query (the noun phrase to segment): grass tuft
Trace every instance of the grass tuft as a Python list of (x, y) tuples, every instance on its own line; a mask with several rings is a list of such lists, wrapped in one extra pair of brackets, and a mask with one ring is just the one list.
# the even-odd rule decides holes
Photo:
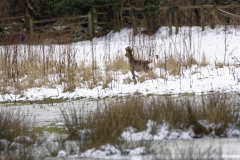
[(34, 126), (34, 120), (31, 115), (26, 115), (28, 114), (20, 110), (15, 110), (5, 109), (5, 108), (0, 110), (0, 147), (1, 157), (0, 159), (11, 159), (28, 160), (33, 159), (33, 156), (31, 151), (31, 146), (35, 143), (36, 139), (36, 138), (35, 134), (31, 131)]
[[(237, 110), (232, 103), (229, 103), (228, 99), (225, 95), (221, 95), (210, 95), (206, 98), (199, 98), (197, 102), (194, 100), (177, 100), (176, 98), (169, 96), (164, 96), (158, 97), (152, 96), (147, 98), (136, 96), (124, 99), (116, 99), (108, 101), (99, 106), (95, 112), (83, 114), (83, 110), (78, 110), (74, 108), (67, 112), (62, 110), (62, 112), (67, 129), (67, 133), (70, 139), (80, 139), (84, 141), (80, 148), (83, 150), (90, 148), (97, 148), (104, 144), (122, 145), (122, 142), (118, 139), (123, 131), (130, 126), (134, 127), (139, 132), (145, 130), (148, 120), (155, 121), (157, 125), (166, 122), (169, 124), (170, 129), (174, 129), (187, 130), (191, 128), (196, 135), (192, 137), (201, 137), (205, 135), (226, 137), (227, 130), (230, 124), (237, 126), (239, 116)], [(83, 130), (88, 129), (88, 139), (85, 141), (79, 137), (79, 130)], [(156, 133), (153, 126), (152, 134)]]

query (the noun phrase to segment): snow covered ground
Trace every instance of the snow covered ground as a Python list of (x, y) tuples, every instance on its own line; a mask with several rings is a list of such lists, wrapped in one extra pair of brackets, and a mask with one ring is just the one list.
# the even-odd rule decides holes
[[(128, 77), (132, 77), (130, 72), (123, 74), (120, 72), (116, 72), (116, 78), (107, 85), (110, 87), (103, 89), (101, 85), (92, 89), (77, 86), (74, 92), (63, 92), (63, 85), (58, 85), (54, 88), (50, 88), (46, 86), (39, 88), (32, 88), (26, 89), (22, 95), (5, 94), (0, 96), (0, 101), (27, 100), (40, 100), (48, 97), (55, 98), (69, 98), (69, 99), (81, 97), (86, 98), (94, 98), (111, 97), (131, 95), (135, 93), (139, 93), (144, 95), (151, 94), (176, 94), (189, 93), (200, 94), (214, 91), (217, 92), (227, 92), (234, 91), (239, 92), (240, 88), (240, 50), (239, 46), (240, 36), (240, 27), (224, 26), (218, 26), (214, 30), (207, 28), (203, 33), (200, 27), (181, 27), (178, 35), (168, 35), (168, 27), (161, 27), (155, 35), (149, 36), (141, 34), (133, 37), (131, 29), (123, 29), (119, 32), (115, 33), (111, 32), (104, 37), (99, 38), (95, 38), (92, 42), (88, 41), (73, 43), (72, 46), (76, 52), (76, 58), (78, 63), (82, 62), (91, 63), (93, 58), (97, 61), (98, 65), (104, 67), (108, 60), (116, 56), (121, 56), (125, 54), (125, 48), (129, 46), (133, 47), (135, 57), (139, 57), (139, 59), (145, 59), (152, 60), (155, 64), (160, 59), (164, 59), (164, 56), (186, 56), (191, 55), (200, 63), (204, 55), (208, 65), (206, 67), (194, 65), (190, 68), (182, 69), (181, 74), (175, 76), (168, 73), (165, 74), (166, 79), (158, 78), (144, 81), (135, 85), (133, 83), (127, 84), (123, 81)], [(57, 45), (55, 48), (55, 54), (57, 55), (64, 45)], [(154, 68), (154, 73), (159, 74), (161, 70), (160, 68)], [(39, 52), (43, 52), (41, 46), (36, 46)], [(224, 64), (223, 67), (216, 66), (220, 63)], [(159, 59), (155, 58), (158, 54)]]
[[(97, 38), (92, 41), (79, 42), (71, 44), (77, 49), (77, 62), (83, 60), (87, 63), (92, 61), (93, 55), (103, 68), (107, 59), (121, 54), (124, 55), (126, 46), (132, 46), (139, 57), (145, 57), (157, 63), (157, 59), (148, 56), (148, 52), (152, 55), (158, 55), (160, 59), (167, 55), (171, 55), (175, 56), (182, 55), (192, 55), (200, 62), (204, 54), (209, 65), (205, 67), (194, 65), (191, 67), (182, 70), (182, 74), (177, 76), (166, 74), (168, 80), (159, 78), (144, 81), (143, 83), (137, 83), (135, 86), (133, 82), (127, 84), (122, 81), (127, 77), (132, 75), (129, 71), (126, 75), (119, 73), (117, 79), (108, 84), (109, 88), (104, 89), (100, 86), (90, 89), (77, 87), (74, 92), (63, 92), (63, 86), (59, 85), (55, 88), (49, 88), (45, 86), (40, 88), (31, 88), (24, 91), (24, 96), (17, 95), (16, 100), (40, 100), (47, 97), (56, 98), (74, 98), (83, 97), (87, 99), (92, 98), (115, 97), (131, 95), (138, 93), (144, 95), (152, 94), (161, 95), (169, 94), (174, 95), (179, 95), (187, 93), (201, 94), (205, 94), (209, 92), (240, 92), (240, 50), (239, 46), (240, 38), (240, 27), (223, 26), (219, 26), (214, 30), (207, 28), (203, 33), (200, 27), (181, 27), (178, 35), (168, 35), (168, 28), (164, 27), (160, 28), (156, 34), (152, 36), (147, 36), (142, 34), (132, 37), (132, 29), (123, 29), (119, 32), (115, 33), (109, 33), (106, 37)], [(164, 140), (180, 140), (181, 146), (193, 143), (191, 135), (192, 131), (169, 131), (167, 123), (159, 127), (159, 135), (150, 135), (150, 123), (155, 123), (149, 121), (147, 130), (140, 133), (134, 131), (134, 128), (129, 127), (121, 136), (124, 140), (128, 141), (133, 140), (133, 137), (148, 140), (156, 140), (160, 142)], [(91, 149), (78, 155), (67, 156), (70, 157), (90, 157), (113, 158), (122, 159), (126, 158), (133, 159), (138, 159), (143, 155), (148, 154), (146, 148), (141, 148), (130, 149), (125, 151), (128, 157), (121, 157), (120, 150), (112, 146), (106, 144), (99, 149)], [(221, 154), (223, 158), (240, 158), (240, 150), (237, 150), (240, 144), (238, 139), (219, 140), (217, 147), (212, 150), (207, 148), (213, 144), (212, 139), (206, 140), (205, 138), (204, 143), (209, 145), (206, 148), (198, 146), (203, 145), (201, 139), (193, 148), (201, 148), (203, 152), (197, 152), (200, 155), (209, 151), (217, 151), (216, 155)], [(167, 143), (164, 152), (174, 156), (176, 151), (180, 151), (173, 144)], [(0, 101), (12, 101), (14, 96), (10, 94), (0, 95)], [(238, 137), (240, 134), (239, 130), (229, 131), (229, 137)], [(69, 153), (65, 150), (59, 150), (58, 157), (66, 157)], [(216, 66), (217, 63), (224, 63), (223, 67)], [(159, 73), (160, 69), (155, 67), (154, 72)], [(96, 50), (96, 55), (91, 54), (92, 49)], [(230, 149), (228, 151), (228, 146), (235, 146)], [(220, 151), (218, 147), (222, 147), (223, 152)], [(56, 113), (53, 106), (53, 113)], [(52, 116), (47, 114), (47, 117)]]
[(121, 155), (120, 150), (119, 150), (113, 146), (109, 145), (105, 145), (98, 149), (91, 149), (84, 152), (81, 156), (73, 155), (68, 155), (65, 150), (58, 151), (58, 157), (49, 157), (44, 160), (59, 160), (63, 157), (68, 157), (67, 159), (71, 160), (71, 159), (75, 160), (82, 159), (86, 160), (95, 159), (105, 159), (128, 160), (147, 160), (145, 159), (151, 160), (162, 159), (166, 160), (181, 159), (217, 159), (215, 160), (221, 159), (225, 160), (229, 159), (233, 160), (234, 159), (239, 159), (240, 157), (239, 151), (240, 143), (239, 139), (233, 138), (235, 139), (203, 139), (187, 140), (157, 141), (152, 143), (151, 149), (155, 150), (156, 153), (151, 155), (147, 154), (148, 150), (144, 147), (141, 147), (133, 149), (125, 150), (126, 155)]

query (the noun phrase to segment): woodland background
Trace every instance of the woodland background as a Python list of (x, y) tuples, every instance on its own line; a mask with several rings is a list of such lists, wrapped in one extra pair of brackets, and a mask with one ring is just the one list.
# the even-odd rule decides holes
[[(108, 7), (111, 5), (118, 5), (121, 7), (144, 7), (148, 5), (163, 6), (169, 6), (202, 5), (240, 5), (240, 0), (1, 0), (0, 11), (0, 18), (14, 16), (25, 15), (27, 11), (34, 19), (41, 19), (52, 18), (62, 16), (69, 16), (82, 14), (86, 14), (93, 7), (102, 6), (106, 6), (101, 8), (102, 11), (108, 11), (112, 9)], [(199, 12), (195, 9), (195, 13), (198, 17)]]

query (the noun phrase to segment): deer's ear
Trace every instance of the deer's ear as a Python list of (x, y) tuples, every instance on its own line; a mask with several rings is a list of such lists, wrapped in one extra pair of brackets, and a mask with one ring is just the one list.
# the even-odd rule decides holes
[(133, 49), (129, 46), (126, 48), (124, 49), (127, 51), (132, 51)]

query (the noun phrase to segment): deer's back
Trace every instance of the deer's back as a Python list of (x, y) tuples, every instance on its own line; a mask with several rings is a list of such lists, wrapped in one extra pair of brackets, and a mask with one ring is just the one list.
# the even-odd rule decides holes
[(144, 60), (143, 60), (134, 60), (132, 64), (131, 63), (131, 68), (132, 68), (136, 71), (138, 72), (142, 70), (146, 72), (150, 69), (148, 65), (148, 64), (152, 62)]

